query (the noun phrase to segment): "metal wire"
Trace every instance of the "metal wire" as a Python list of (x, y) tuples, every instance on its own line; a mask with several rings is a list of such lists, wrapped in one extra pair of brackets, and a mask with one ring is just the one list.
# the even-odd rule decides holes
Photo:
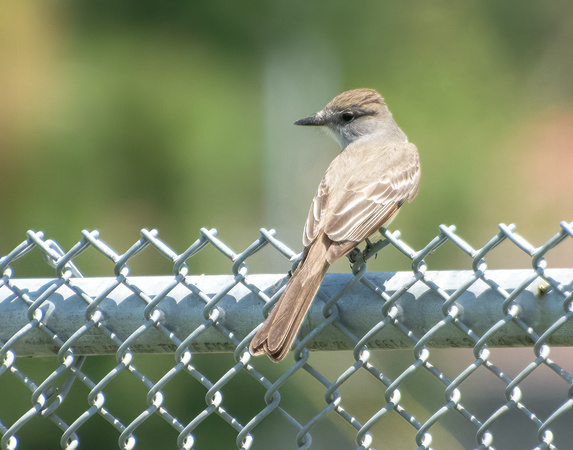
[[(385, 445), (376, 429), (403, 419), (412, 433), (404, 438), (404, 447), (432, 448), (433, 436), (453, 415), (470, 427), (476, 448), (492, 448), (509, 417), (517, 417), (536, 433), (536, 448), (558, 448), (556, 443), (573, 441), (571, 427), (559, 425), (573, 409), (573, 377), (567, 367), (550, 358), (552, 348), (573, 345), (573, 269), (547, 268), (546, 254), (564, 241), (573, 238), (573, 223), (561, 222), (559, 231), (540, 247), (534, 247), (515, 231), (515, 226), (499, 225), (499, 232), (482, 248), (474, 249), (457, 234), (454, 226), (440, 226), (439, 234), (418, 252), (401, 240), (399, 232), (382, 231), (383, 239), (357, 257), (351, 274), (328, 274), (293, 349), (294, 363), (273, 366), (248, 354), (248, 344), (258, 326), (280, 295), (286, 275), (248, 274), (248, 259), (266, 247), (274, 249), (296, 266), (299, 256), (276, 238), (274, 230), (260, 230), (261, 236), (241, 253), (235, 253), (211, 230), (201, 229), (199, 238), (180, 255), (159, 239), (157, 230), (142, 230), (141, 239), (122, 255), (101, 241), (98, 231), (82, 231), (82, 239), (67, 251), (40, 232), (28, 231), (27, 239), (0, 260), (0, 443), (3, 449), (15, 449), (38, 420), (49, 421), (61, 431), (60, 446), (70, 450), (87, 444), (80, 439), (84, 425), (98, 415), (109, 424), (104, 432), (116, 434), (119, 449), (148, 448), (137, 436), (153, 418), (161, 418), (174, 433), (163, 438), (167, 448), (207, 448), (209, 443), (197, 442), (197, 431), (214, 418), (234, 429), (236, 448), (257, 447), (258, 435), (272, 417), (288, 426), (274, 428), (276, 442), (285, 443), (284, 427), (297, 432), (283, 448), (310, 448), (316, 426), (338, 416), (337, 424), (354, 435), (356, 449)], [(291, 410), (284, 384), (304, 373), (323, 387), (324, 405), (310, 416)], [(194, 380), (205, 388), (204, 405), (190, 417), (183, 418), (168, 403), (170, 385), (181, 376)], [(146, 407), (127, 418), (108, 404), (112, 385), (126, 373), (145, 390)], [(549, 373), (563, 385), (561, 403), (541, 412), (524, 395), (524, 386), (534, 373)], [(425, 258), (449, 241), (471, 258), (473, 270), (433, 272), (426, 270)], [(479, 375), (503, 386), (503, 396), (489, 412), (474, 411), (463, 389)], [(132, 258), (149, 246), (173, 263), (173, 276), (137, 277), (129, 275)], [(187, 261), (209, 246), (230, 260), (230, 274), (217, 276), (190, 276)], [(531, 270), (489, 270), (486, 261), (490, 252), (501, 244), (517, 247), (531, 259)], [(366, 261), (390, 245), (412, 260), (412, 272), (367, 273)], [(257, 391), (266, 406), (237, 415), (228, 393), (243, 376), (264, 389)], [(12, 264), (32, 252), (40, 251), (47, 264), (55, 269), (55, 277), (47, 279), (15, 278)], [(369, 414), (355, 408), (345, 389), (363, 375), (377, 385), (376, 394), (383, 397)], [(433, 385), (444, 397), (420, 411), (404, 399), (404, 387), (422, 379)], [(113, 263), (113, 277), (84, 278), (76, 260), (80, 254), (96, 251)], [(493, 347), (530, 347), (534, 353), (525, 365), (510, 371), (491, 357)], [(455, 373), (431, 357), (434, 348), (471, 348), (471, 362)], [(397, 374), (388, 371), (372, 351), (378, 348), (410, 348), (410, 363)], [(339, 372), (328, 372), (309, 350), (345, 350), (352, 350), (351, 362)], [(158, 378), (135, 360), (141, 353), (171, 353), (174, 359)], [(196, 362), (198, 353), (233, 352), (233, 362), (216, 373)], [(3, 406), (1, 386), (16, 379), (31, 394), (17, 405)], [(57, 358), (56, 368), (46, 377), (22, 366), (23, 356)], [(86, 361), (103, 354), (115, 355), (115, 366), (101, 375), (86, 371)], [(75, 382), (85, 386), (87, 405), (72, 415), (64, 407), (73, 402)], [(7, 409), (21, 411), (16, 419)]]

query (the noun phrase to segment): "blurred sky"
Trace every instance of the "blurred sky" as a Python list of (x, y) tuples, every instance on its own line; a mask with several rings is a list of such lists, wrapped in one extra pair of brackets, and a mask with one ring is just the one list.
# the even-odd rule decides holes
[[(24, 0), (0, 5), (0, 256), (26, 239), (26, 229), (43, 230), (67, 249), (81, 239), (81, 229), (100, 229), (102, 239), (122, 253), (139, 238), (140, 228), (158, 228), (162, 239), (180, 253), (199, 237), (200, 227), (217, 228), (221, 239), (239, 252), (259, 237), (259, 227), (276, 228), (278, 236), (296, 251), (302, 250), (300, 237), (310, 202), (326, 166), (339, 150), (335, 142), (314, 130), (293, 127), (292, 122), (317, 111), (341, 91), (365, 86), (381, 91), (400, 126), (419, 148), (422, 165), (422, 183), (419, 196), (392, 225), (413, 248), (419, 249), (438, 233), (439, 224), (456, 224), (460, 235), (478, 249), (499, 231), (496, 224), (516, 222), (519, 233), (538, 246), (559, 231), (559, 221), (573, 219), (573, 3), (563, 0), (550, 2), (508, 1), (457, 2), (452, 0), (400, 2), (344, 2), (339, 0), (306, 2), (231, 1), (203, 2), (149, 1), (47, 2)], [(428, 258), (428, 268), (470, 268), (470, 260), (451, 244)], [(188, 262), (194, 273), (230, 273), (229, 263), (214, 251)], [(491, 253), (493, 267), (527, 267), (531, 260), (510, 249)], [(170, 273), (169, 262), (147, 256), (134, 262), (135, 272), (149, 274)], [(370, 270), (406, 270), (411, 262), (391, 252), (373, 262)], [(36, 266), (27, 261), (16, 269), (16, 276), (51, 276), (54, 272), (40, 260)], [(568, 241), (555, 249), (549, 260), (553, 266), (571, 266), (572, 244)], [(110, 265), (102, 257), (85, 257), (86, 274), (111, 275)], [(289, 263), (253, 258), (253, 271), (287, 271)]]
[[(393, 224), (411, 246), (418, 249), (438, 233), (438, 224), (456, 224), (460, 235), (479, 248), (498, 230), (496, 224), (516, 222), (519, 232), (538, 246), (559, 230), (559, 221), (573, 219), (573, 46), (573, 6), (567, 1), (545, 3), (513, 1), (460, 4), (450, 1), (395, 4), (370, 3), (350, 8), (346, 2), (219, 2), (57, 2), (24, 1), (3, 3), (0, 21), (0, 191), (3, 197), (0, 226), (0, 254), (8, 251), (24, 239), (26, 229), (42, 230), (68, 248), (80, 239), (81, 229), (100, 229), (103, 239), (122, 252), (138, 239), (140, 228), (157, 228), (168, 244), (181, 252), (199, 236), (199, 227), (217, 228), (222, 239), (239, 252), (258, 237), (259, 227), (275, 228), (282, 239), (296, 251), (301, 251), (300, 237), (308, 208), (321, 175), (338, 150), (337, 143), (313, 130), (295, 128), (291, 123), (322, 108), (333, 96), (346, 89), (369, 86), (382, 92), (397, 122), (420, 150), (423, 174), (420, 195)], [(196, 270), (208, 273), (224, 269), (208, 257)], [(436, 256), (436, 268), (456, 265), (456, 255)], [(377, 270), (390, 268), (381, 262)]]

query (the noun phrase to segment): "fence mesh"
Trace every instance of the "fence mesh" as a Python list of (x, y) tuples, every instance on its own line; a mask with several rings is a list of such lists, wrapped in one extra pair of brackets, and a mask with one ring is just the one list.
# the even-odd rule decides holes
[[(311, 448), (519, 448), (567, 448), (573, 440), (573, 382), (570, 346), (573, 342), (573, 269), (548, 268), (546, 254), (573, 237), (573, 223), (561, 222), (559, 231), (540, 247), (533, 246), (515, 231), (514, 225), (499, 225), (499, 232), (482, 248), (474, 249), (456, 233), (455, 227), (440, 226), (438, 235), (419, 251), (411, 249), (397, 233), (382, 229), (383, 239), (358, 257), (351, 274), (327, 276), (290, 358), (278, 365), (248, 355), (248, 344), (257, 327), (279, 296), (286, 277), (248, 274), (248, 259), (266, 247), (277, 251), (295, 265), (299, 256), (276, 238), (274, 230), (260, 230), (260, 237), (241, 253), (234, 252), (212, 230), (202, 229), (200, 238), (180, 254), (161, 241), (156, 230), (142, 230), (141, 239), (121, 255), (100, 239), (98, 231), (82, 231), (82, 239), (67, 251), (40, 232), (28, 231), (27, 239), (0, 260), (0, 432), (2, 448), (32, 448), (39, 433), (50, 447), (75, 448), (104, 448), (110, 437), (121, 448)], [(472, 270), (443, 273), (426, 271), (426, 257), (449, 241), (470, 257)], [(134, 277), (129, 274), (133, 257), (149, 246), (172, 263), (172, 277)], [(365, 260), (391, 246), (412, 260), (412, 272), (367, 274)], [(230, 269), (228, 276), (191, 276), (187, 263), (209, 246), (229, 259)], [(501, 244), (517, 248), (530, 258), (531, 269), (516, 271), (493, 271), (486, 266), (489, 253)], [(16, 261), (38, 250), (56, 273), (53, 278), (19, 279), (13, 268)], [(98, 252), (110, 261), (109, 277), (83, 277), (78, 257), (86, 252)], [(350, 349), (348, 352), (308, 352), (312, 349)], [(400, 351), (373, 351), (380, 348), (411, 347)], [(493, 348), (506, 345), (523, 347), (506, 350)], [(426, 302), (439, 305), (433, 310), (425, 309)]]

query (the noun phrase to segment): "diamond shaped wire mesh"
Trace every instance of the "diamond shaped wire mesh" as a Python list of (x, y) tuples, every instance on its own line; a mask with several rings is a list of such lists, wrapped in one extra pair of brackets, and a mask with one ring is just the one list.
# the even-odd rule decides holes
[[(97, 231), (82, 231), (82, 239), (67, 251), (40, 232), (28, 231), (27, 239), (0, 260), (0, 442), (3, 449), (29, 448), (39, 430), (49, 429), (62, 448), (100, 448), (112, 441), (120, 448), (276, 448), (464, 448), (492, 448), (510, 443), (516, 448), (558, 448), (573, 440), (573, 383), (570, 347), (573, 343), (573, 269), (547, 268), (546, 254), (573, 237), (573, 223), (561, 222), (559, 231), (540, 247), (534, 247), (515, 231), (515, 225), (503, 225), (484, 247), (475, 250), (456, 233), (455, 227), (440, 226), (438, 235), (417, 252), (400, 239), (400, 233), (382, 230), (383, 239), (356, 260), (351, 274), (327, 274), (290, 357), (278, 366), (248, 354), (248, 344), (256, 329), (280, 295), (285, 275), (248, 274), (247, 259), (268, 246), (296, 265), (299, 256), (277, 239), (274, 230), (260, 230), (260, 238), (237, 254), (211, 230), (202, 229), (200, 238), (180, 254), (159, 239), (157, 230), (141, 230), (141, 239), (121, 255), (104, 243)], [(473, 261), (471, 271), (427, 272), (425, 258), (447, 242), (453, 243)], [(172, 262), (173, 275), (159, 277), (130, 276), (132, 258), (149, 246)], [(412, 261), (412, 272), (367, 274), (366, 260), (390, 245)], [(191, 276), (187, 262), (209, 246), (229, 259), (230, 274), (218, 276)], [(487, 257), (500, 244), (515, 246), (532, 260), (530, 270), (488, 270)], [(54, 278), (27, 279), (15, 277), (14, 263), (37, 250), (55, 271)], [(77, 257), (94, 250), (109, 260), (114, 270), (108, 277), (83, 277)], [(479, 402), (495, 385), (497, 390), (487, 405)], [(376, 348), (409, 349), (380, 352)]]

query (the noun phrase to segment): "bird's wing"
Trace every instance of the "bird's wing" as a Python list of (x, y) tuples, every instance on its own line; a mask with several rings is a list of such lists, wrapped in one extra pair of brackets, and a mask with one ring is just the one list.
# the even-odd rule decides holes
[(359, 173), (348, 180), (343, 189), (342, 195), (338, 195), (338, 201), (334, 204), (329, 205), (329, 209), (324, 226), (325, 232), (331, 240), (338, 242), (349, 241), (360, 242), (378, 230), (399, 208), (406, 200), (411, 201), (416, 195), (419, 187), (420, 175), (419, 161), (416, 154), (415, 158), (410, 157), (412, 153), (408, 153), (406, 157), (395, 167), (388, 168), (380, 171), (380, 175), (376, 178)]
[(328, 197), (328, 188), (324, 178), (323, 178), (320, 183), (316, 194), (313, 200), (308, 214), (303, 233), (303, 245), (306, 247), (316, 239), (320, 231), (320, 226), (319, 226), (321, 217), (323, 217)]
[(420, 179), (420, 168), (417, 150), (413, 144), (399, 142), (389, 144), (382, 149), (377, 147), (373, 149), (363, 144), (354, 148), (348, 147), (334, 160), (320, 184), (309, 211), (303, 235), (303, 244), (308, 247), (322, 230), (333, 242), (332, 254), (328, 258), (332, 262), (345, 254), (357, 244), (378, 230), (399, 208), (406, 200), (411, 201), (417, 195)]

